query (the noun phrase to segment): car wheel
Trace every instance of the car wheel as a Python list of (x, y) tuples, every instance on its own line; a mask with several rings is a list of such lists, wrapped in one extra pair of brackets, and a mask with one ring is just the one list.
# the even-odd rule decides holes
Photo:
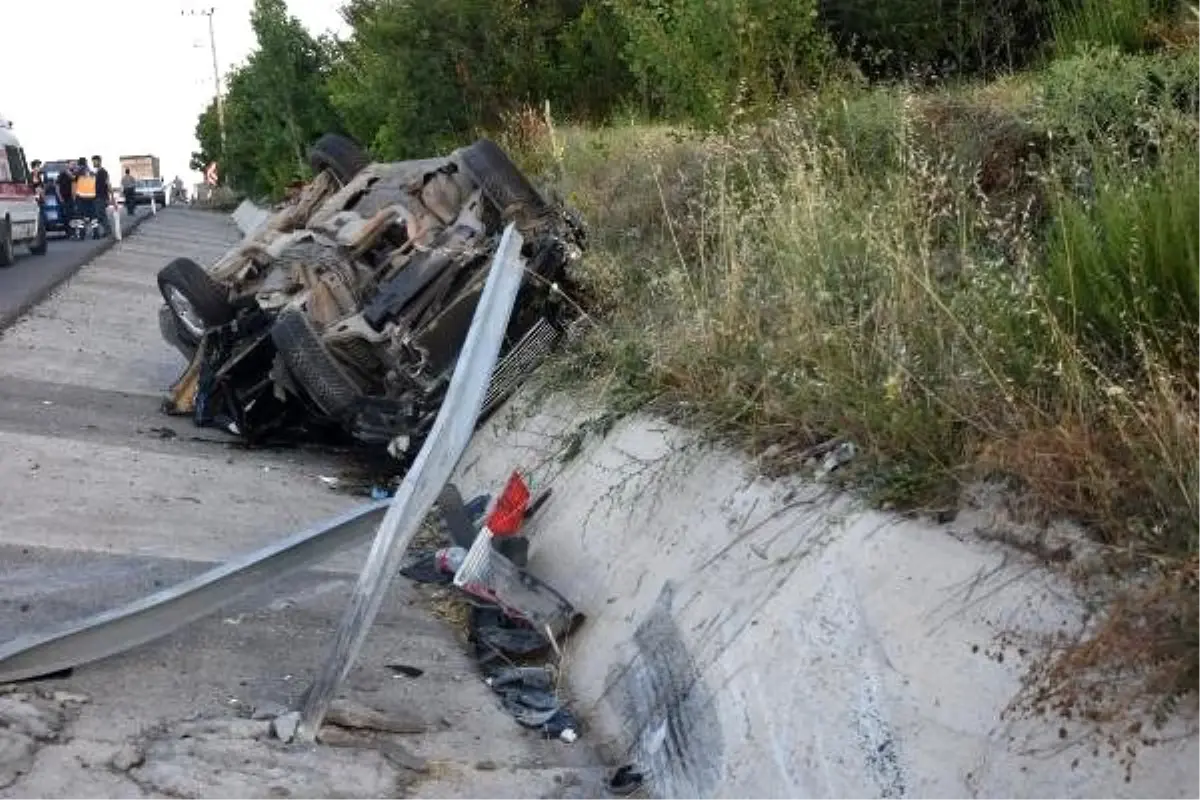
[(37, 237), (34, 243), (30, 247), (30, 252), (34, 255), (44, 255), (47, 251), (48, 244), (47, 231), (44, 225), (39, 224), (39, 228)]
[(0, 224), (0, 267), (4, 267), (11, 266), (15, 261), (14, 245), (12, 237), (11, 221), (6, 218), (1, 226)]
[(305, 313), (295, 309), (289, 309), (279, 316), (271, 330), (272, 339), (290, 375), (320, 410), (333, 419), (343, 419), (363, 394), (356, 382), (325, 346)]
[(236, 310), (228, 300), (226, 291), (209, 276), (206, 271), (193, 261), (186, 258), (177, 258), (158, 272), (157, 281), (161, 294), (178, 322), (180, 337), (188, 344), (198, 344), (208, 328), (222, 325), (233, 319)]
[(327, 169), (331, 171), (342, 185), (349, 183), (369, 162), (367, 155), (357, 143), (346, 137), (336, 134), (325, 134), (316, 141), (309, 151), (309, 163), (316, 174)]
[(510, 208), (523, 207), (536, 214), (544, 213), (548, 208), (545, 201), (521, 171), (497, 144), (487, 139), (481, 139), (462, 150), (461, 160), (483, 189), (485, 194), (504, 216), (509, 216)]

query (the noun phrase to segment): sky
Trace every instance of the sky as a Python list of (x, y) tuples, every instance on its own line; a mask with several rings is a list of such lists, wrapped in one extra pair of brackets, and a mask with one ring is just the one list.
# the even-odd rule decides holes
[[(253, 0), (4, 0), (4, 30), (23, 33), (8, 37), (0, 53), (0, 117), (11, 121), (30, 161), (100, 155), (114, 172), (120, 155), (151, 154), (161, 157), (161, 172), (168, 181), (179, 175), (189, 187), (203, 178), (188, 168), (191, 153), (198, 148), (194, 135), (197, 118), (215, 94), (207, 17), (185, 13), (216, 8), (213, 17), (217, 55), (222, 77), (247, 58), (255, 43), (248, 16)], [(315, 34), (327, 31), (346, 33), (338, 12), (343, 0), (288, 0), (289, 10)], [(52, 42), (48, 13), (71, 29), (69, 52)], [(82, 43), (79, 37), (90, 37), (96, 44)]]

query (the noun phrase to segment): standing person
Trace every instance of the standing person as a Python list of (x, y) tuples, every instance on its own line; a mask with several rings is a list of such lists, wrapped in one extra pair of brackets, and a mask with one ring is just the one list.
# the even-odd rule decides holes
[(36, 159), (31, 162), (31, 169), (29, 181), (34, 190), (35, 196), (38, 205), (40, 222), (44, 230), (46, 224), (45, 211), (44, 207), (45, 201), (45, 194), (44, 177), (41, 160)]
[(73, 179), (68, 165), (64, 165), (63, 169), (59, 171), (56, 177), (54, 190), (59, 203), (60, 215), (64, 225), (68, 225), (74, 211), (73, 204)]
[(136, 205), (136, 180), (131, 174), (131, 170), (126, 168), (121, 182), (126, 212), (130, 217), (135, 213)]
[(34, 189), (40, 200), (44, 198), (44, 181), (42, 165), (42, 161), (38, 159), (34, 159), (30, 165), (31, 169), (30, 174), (30, 184)]
[(115, 201), (108, 171), (102, 164), (102, 158), (98, 155), (93, 155), (92, 161), (95, 177), (96, 199), (96, 212), (106, 237), (112, 235), (108, 209), (115, 205)]

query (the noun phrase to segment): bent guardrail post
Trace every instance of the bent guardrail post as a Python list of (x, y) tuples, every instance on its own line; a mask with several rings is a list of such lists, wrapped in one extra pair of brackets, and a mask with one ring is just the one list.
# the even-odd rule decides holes
[(399, 570), (406, 548), (448, 480), (472, 436), (523, 275), (524, 266), (520, 254), (523, 239), (511, 222), (504, 232), (436, 421), (398, 490), (382, 522), (328, 656), (305, 697), (297, 737), (305, 741), (314, 741), (330, 704), (357, 657), (393, 575)]
[(115, 655), (171, 633), (189, 623), (209, 615), (242, 594), (328, 558), (335, 553), (365, 541), (389, 508), (386, 500), (365, 505), (229, 561), (188, 580), (128, 604), (61, 627), (51, 632), (24, 636), (0, 645), (0, 684), (40, 677)]

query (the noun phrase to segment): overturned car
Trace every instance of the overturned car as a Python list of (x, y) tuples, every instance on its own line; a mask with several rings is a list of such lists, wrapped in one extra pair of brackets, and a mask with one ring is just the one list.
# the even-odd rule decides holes
[(158, 284), (164, 300), (159, 319), (164, 337), (190, 360), (186, 370), (173, 386), (165, 406), (168, 413), (191, 414), (199, 425), (218, 425), (253, 442), (285, 430), (331, 428), (368, 445), (386, 445), (395, 456), (413, 455), (435, 419), (468, 330), (504, 226), (512, 221), (522, 235), (525, 273), (481, 414), (486, 415), (508, 396), (565, 336), (579, 315), (570, 295), (570, 269), (585, 247), (585, 233), (576, 213), (544, 199), (496, 143), (482, 139), (443, 158), (371, 164), (355, 143), (341, 136), (325, 135), (309, 151), (315, 177), (295, 199), (209, 269), (181, 257), (159, 271)]

